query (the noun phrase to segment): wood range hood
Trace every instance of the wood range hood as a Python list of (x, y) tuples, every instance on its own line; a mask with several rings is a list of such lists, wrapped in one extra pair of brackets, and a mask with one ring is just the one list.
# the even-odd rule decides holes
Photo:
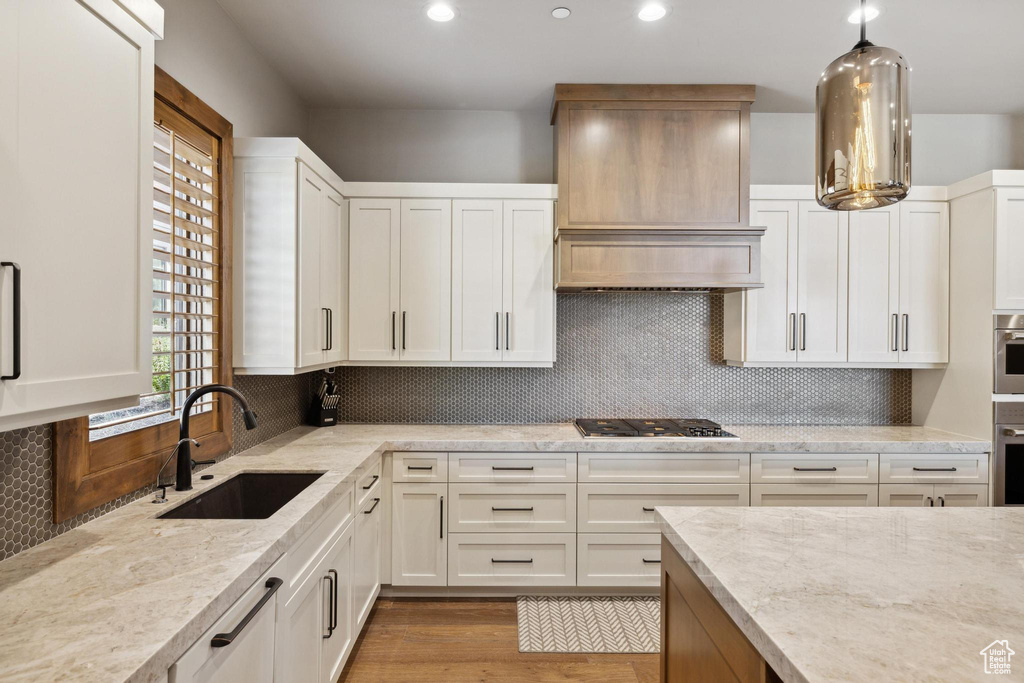
[(558, 291), (740, 289), (761, 287), (760, 242), (765, 228), (749, 226), (749, 114), (755, 91), (754, 85), (655, 85), (559, 84), (555, 86), (551, 118), (555, 131), (555, 172), (557, 184), (555, 283)]

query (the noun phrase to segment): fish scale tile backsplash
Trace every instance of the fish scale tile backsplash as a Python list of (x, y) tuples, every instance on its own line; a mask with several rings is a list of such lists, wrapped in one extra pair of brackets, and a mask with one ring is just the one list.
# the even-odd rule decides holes
[(339, 370), (343, 398), (339, 419), (350, 422), (491, 423), (562, 422), (578, 417), (703, 417), (724, 423), (821, 424), (908, 424), (911, 417), (911, 374), (908, 370), (796, 368), (735, 368), (723, 362), (723, 301), (721, 295), (625, 292), (558, 294), (557, 361), (552, 368), (348, 367)]

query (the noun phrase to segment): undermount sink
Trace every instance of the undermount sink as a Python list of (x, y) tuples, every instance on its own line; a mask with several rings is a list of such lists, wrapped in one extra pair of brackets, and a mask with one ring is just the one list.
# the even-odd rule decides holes
[(199, 495), (185, 503), (159, 516), (162, 519), (267, 519), (324, 474), (322, 473), (289, 473), (261, 472), (240, 474)]

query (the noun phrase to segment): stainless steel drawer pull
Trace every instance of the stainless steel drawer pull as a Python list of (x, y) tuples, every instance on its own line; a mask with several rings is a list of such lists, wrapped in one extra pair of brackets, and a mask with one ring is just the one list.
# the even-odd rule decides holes
[(796, 313), (789, 313), (790, 317), (791, 337), (790, 346), (789, 350), (793, 351), (797, 351), (797, 322)]
[(374, 503), (368, 510), (364, 511), (364, 514), (372, 514), (373, 512), (379, 504), (380, 500), (381, 499), (376, 497), (373, 499)]
[(660, 564), (662, 560), (658, 559), (650, 559), (642, 558), (642, 562), (646, 564)]
[(655, 508), (651, 507), (642, 507), (643, 512), (654, 512), (655, 510)]
[(253, 607), (242, 619), (234, 629), (227, 633), (219, 633), (214, 635), (211, 641), (210, 645), (215, 648), (224, 647), (230, 645), (260, 610), (274, 595), (283, 584), (283, 580), (279, 578), (269, 578), (265, 584), (267, 590), (257, 603)]
[(509, 466), (505, 467), (499, 466), (492, 466), (492, 471), (532, 471), (535, 469), (534, 466), (527, 466), (517, 467)]
[(909, 351), (909, 314), (903, 314), (903, 351)]
[(800, 351), (806, 350), (806, 339), (807, 335), (806, 324), (806, 314), (801, 312), (800, 317)]
[(407, 465), (407, 469), (410, 470), (425, 471), (429, 471), (433, 469), (433, 466), (419, 466)]
[(498, 507), (492, 506), (491, 510), (496, 512), (513, 511), (526, 511), (530, 512), (534, 511), (534, 506), (524, 507)]
[(362, 487), (363, 490), (368, 490), (373, 487), (373, 486), (379, 478), (379, 475), (373, 475), (372, 479), (370, 483)]
[(490, 562), (497, 564), (507, 563), (508, 564), (532, 564), (534, 559), (498, 559), (492, 558)]
[(832, 472), (837, 471), (837, 467), (834, 466), (830, 467), (798, 467), (794, 466), (792, 470), (799, 472)]
[(914, 466), (912, 471), (927, 472), (956, 472), (958, 468), (954, 467), (920, 467)]

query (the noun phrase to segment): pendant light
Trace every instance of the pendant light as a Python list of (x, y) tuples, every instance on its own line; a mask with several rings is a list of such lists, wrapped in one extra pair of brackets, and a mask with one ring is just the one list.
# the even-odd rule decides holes
[(860, 23), (860, 40), (851, 51), (832, 62), (822, 74), (816, 89), (816, 196), (819, 204), (829, 209), (846, 211), (868, 209), (892, 204), (906, 198), (911, 186), (911, 117), (909, 95), (909, 68), (903, 56), (893, 49), (876, 46), (866, 39), (866, 0), (861, 0)]

